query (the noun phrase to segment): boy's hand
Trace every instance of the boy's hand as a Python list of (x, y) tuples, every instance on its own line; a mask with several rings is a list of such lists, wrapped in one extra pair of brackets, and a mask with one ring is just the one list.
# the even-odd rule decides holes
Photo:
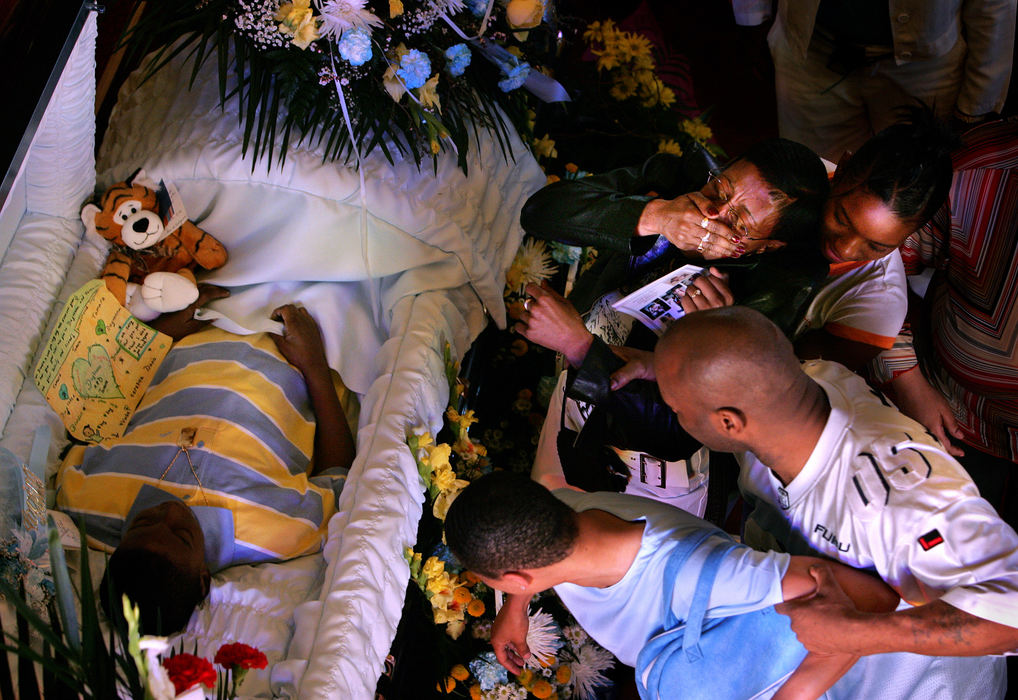
[(292, 304), (288, 304), (277, 308), (271, 313), (271, 318), (282, 322), (284, 326), (282, 335), (270, 334), (271, 338), (282, 355), (306, 376), (310, 372), (327, 370), (328, 366), (320, 329), (316, 321), (306, 309)]
[(152, 321), (148, 325), (156, 330), (169, 336), (175, 341), (179, 340), (206, 327), (212, 320), (199, 320), (194, 318), (195, 311), (212, 301), (230, 296), (230, 291), (225, 288), (210, 284), (203, 283), (198, 285), (199, 296), (193, 303), (181, 310), (162, 314)]
[(526, 642), (527, 635), (529, 630), (529, 618), (526, 611), (527, 602), (530, 597), (522, 598), (523, 609), (513, 603), (511, 597), (503, 606), (493, 622), (491, 630), (491, 642), (497, 661), (512, 673), (517, 674), (522, 672), (524, 664), (531, 654)]

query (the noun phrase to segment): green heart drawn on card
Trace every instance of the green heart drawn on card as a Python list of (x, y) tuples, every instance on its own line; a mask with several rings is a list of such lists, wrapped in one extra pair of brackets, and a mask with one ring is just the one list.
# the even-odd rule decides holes
[(61, 384), (58, 392), (59, 398), (66, 401), (70, 398), (68, 389), (66, 384)]
[(96, 344), (89, 347), (87, 359), (78, 357), (72, 364), (71, 370), (72, 382), (79, 395), (86, 398), (102, 398), (106, 399), (123, 398), (123, 394), (116, 383), (109, 354), (103, 346)]
[(105, 323), (102, 319), (98, 319), (96, 325), (95, 329), (97, 334), (102, 335), (106, 333), (107, 328)]

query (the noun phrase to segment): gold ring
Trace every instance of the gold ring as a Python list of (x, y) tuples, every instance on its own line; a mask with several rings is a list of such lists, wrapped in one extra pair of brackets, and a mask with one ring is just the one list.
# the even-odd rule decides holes
[(524, 300), (523, 305), (524, 310), (528, 312), (530, 311), (531, 304), (533, 301), (533, 297), (529, 297)]
[(707, 229), (707, 225), (710, 220), (707, 216), (703, 217), (699, 224), (700, 228)]
[(691, 291), (689, 295), (692, 299), (698, 296), (702, 293), (700, 289), (694, 287), (692, 291)]

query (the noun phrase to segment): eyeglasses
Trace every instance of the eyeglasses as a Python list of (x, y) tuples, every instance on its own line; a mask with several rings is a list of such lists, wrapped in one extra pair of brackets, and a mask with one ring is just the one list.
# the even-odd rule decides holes
[(751, 236), (747, 225), (757, 225), (746, 207), (736, 207), (731, 201), (734, 197), (734, 189), (728, 180), (712, 173), (708, 177), (707, 182), (703, 189), (703, 194), (712, 201), (727, 207), (727, 211), (723, 217), (729, 224), (745, 240), (765, 240), (767, 236)]

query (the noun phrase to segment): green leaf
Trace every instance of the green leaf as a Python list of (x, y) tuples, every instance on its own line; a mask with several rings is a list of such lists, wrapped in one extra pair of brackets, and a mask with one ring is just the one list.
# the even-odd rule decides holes
[(68, 646), (72, 649), (76, 656), (81, 654), (81, 646), (80, 631), (74, 598), (74, 591), (71, 583), (64, 550), (60, 541), (60, 536), (52, 517), (48, 517), (49, 533), (49, 546), (51, 566), (56, 592), (56, 601)]
[(0, 593), (15, 609), (16, 614), (41, 636), (43, 640), (53, 646), (56, 653), (62, 656), (72, 656), (72, 651), (53, 630), (47, 621), (42, 618), (25, 602), (21, 596), (4, 582), (0, 582)]

